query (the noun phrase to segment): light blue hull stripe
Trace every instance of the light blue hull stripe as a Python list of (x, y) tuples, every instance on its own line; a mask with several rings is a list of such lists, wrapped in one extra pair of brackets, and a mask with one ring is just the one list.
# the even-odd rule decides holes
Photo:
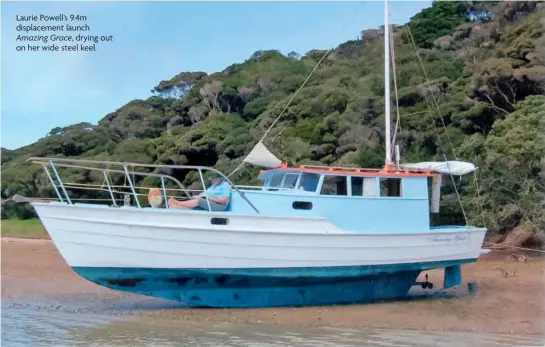
[(462, 264), (476, 261), (476, 258), (450, 261), (385, 265), (360, 266), (287, 268), (275, 269), (196, 269), (72, 267), (80, 276), (97, 284), (116, 290), (183, 302), (190, 307), (258, 307), (305, 306), (335, 304), (342, 304), (400, 298), (406, 295), (415, 282), (421, 271), (448, 267), (455, 279), (448, 282), (459, 282), (460, 273), (452, 268)]

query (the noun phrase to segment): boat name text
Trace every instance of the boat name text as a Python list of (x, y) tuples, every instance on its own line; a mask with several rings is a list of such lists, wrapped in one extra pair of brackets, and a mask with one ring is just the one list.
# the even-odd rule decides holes
[(428, 239), (429, 242), (453, 242), (465, 241), (468, 239), (467, 235), (444, 236), (439, 236), (438, 235), (430, 237)]

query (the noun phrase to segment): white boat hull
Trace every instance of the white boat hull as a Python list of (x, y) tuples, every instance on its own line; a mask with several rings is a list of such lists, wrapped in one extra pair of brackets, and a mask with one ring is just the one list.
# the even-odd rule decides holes
[[(227, 212), (187, 211), (155, 209), (118, 208), (96, 205), (68, 205), (60, 203), (34, 203), (37, 212), (64, 259), (80, 275), (94, 282), (112, 288), (183, 301), (193, 306), (245, 307), (299, 305), (348, 302), (404, 296), (422, 270), (455, 266), (474, 261), (479, 257), (486, 228), (444, 228), (408, 234), (387, 234), (353, 233), (340, 230), (323, 218), (292, 217), (288, 218), (254, 215), (238, 215)], [(214, 218), (228, 218), (228, 225), (213, 225), (210, 220)], [(221, 284), (220, 276), (228, 276)]]

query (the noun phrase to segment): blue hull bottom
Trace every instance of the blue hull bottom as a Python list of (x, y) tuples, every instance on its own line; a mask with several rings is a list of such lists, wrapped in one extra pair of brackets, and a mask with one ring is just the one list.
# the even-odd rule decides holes
[(245, 308), (256, 307), (307, 306), (364, 302), (388, 299), (396, 299), (404, 297), (413, 285), (421, 271), (455, 266), (476, 261), (476, 259), (461, 260), (441, 262), (386, 265), (337, 267), (267, 269), (176, 269), (73, 267), (80, 276), (99, 285), (117, 290), (182, 302), (190, 307)]

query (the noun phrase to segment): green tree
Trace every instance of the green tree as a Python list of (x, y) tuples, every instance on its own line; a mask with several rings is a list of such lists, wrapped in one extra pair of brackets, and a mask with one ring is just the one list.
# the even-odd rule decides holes
[[(329, 52), (296, 97), (291, 98), (327, 50), (311, 50), (302, 57), (291, 53), (285, 56), (276, 50), (259, 50), (244, 62), (231, 64), (222, 71), (210, 74), (186, 71), (159, 82), (148, 99), (132, 101), (108, 114), (95, 125), (87, 123), (55, 128), (35, 143), (12, 151), (2, 148), (2, 199), (17, 194), (49, 198), (54, 195), (41, 168), (25, 162), (29, 156), (73, 157), (161, 164), (180, 164), (214, 166), (227, 173), (236, 168), (278, 116), (284, 112), (264, 141), (271, 152), (291, 164), (321, 164), (380, 167), (384, 164), (385, 131), (384, 126), (383, 27), (362, 30), (362, 39), (344, 42)], [(455, 155), (462, 160), (477, 162), (481, 200), (471, 179), (457, 180), (467, 212), (474, 224), (480, 224), (481, 205), (491, 233), (504, 234), (517, 227), (537, 235), (543, 228), (543, 133), (543, 96), (545, 92), (544, 7), (536, 2), (434, 1), (432, 6), (415, 15), (406, 26), (393, 26), (398, 100), (392, 88), (392, 121), (396, 123), (399, 110), (400, 120), (395, 138), (405, 162), (443, 160), (443, 149), (451, 160)], [(464, 223), (454, 189), (450, 186), (444, 188), (442, 213), (436, 222)], [(63, 169), (61, 174), (68, 182), (102, 184), (103, 177), (73, 169)], [(247, 166), (235, 177), (238, 184), (255, 183), (260, 168)], [(187, 185), (198, 187), (198, 175), (166, 170)], [(92, 198), (100, 195), (88, 191), (70, 190), (75, 198)], [(146, 179), (141, 184), (158, 185), (158, 180)], [(417, 42), (417, 51), (413, 48), (408, 28)], [(12, 215), (25, 215), (20, 206)], [(123, 185), (123, 175), (112, 178)]]

